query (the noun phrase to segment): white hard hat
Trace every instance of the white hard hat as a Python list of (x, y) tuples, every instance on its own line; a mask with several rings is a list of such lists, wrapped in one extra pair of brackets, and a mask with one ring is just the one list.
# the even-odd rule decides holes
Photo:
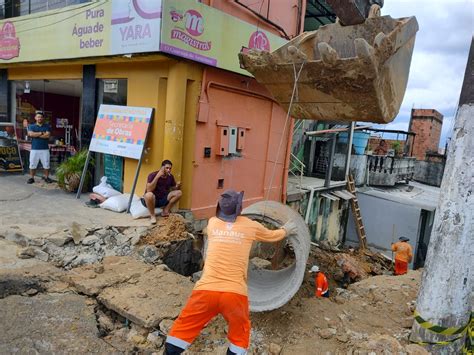
[(319, 267), (316, 265), (312, 266), (312, 267), (309, 272), (312, 273), (319, 272)]

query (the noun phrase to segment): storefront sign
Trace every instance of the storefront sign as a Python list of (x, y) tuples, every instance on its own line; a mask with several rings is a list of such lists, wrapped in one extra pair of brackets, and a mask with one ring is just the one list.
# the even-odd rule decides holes
[(0, 123), (0, 172), (13, 172), (22, 171), (22, 163), (21, 161), (17, 138), (15, 132), (15, 127), (13, 124), (5, 123)]
[(107, 178), (107, 182), (116, 190), (122, 192), (123, 190), (123, 158), (118, 156), (108, 154), (104, 154), (104, 174)]
[(162, 23), (160, 51), (231, 71), (249, 75), (247, 71), (240, 68), (238, 57), (239, 51), (251, 48), (269, 51), (276, 49), (288, 41), (275, 35), (257, 28), (252, 25), (206, 5), (190, 0), (175, 1), (171, 0), (163, 0)]
[(106, 93), (117, 93), (118, 91), (118, 80), (116, 79), (105, 79), (103, 80), (104, 84), (104, 87), (103, 92)]
[(101, 105), (99, 111), (89, 149), (92, 151), (120, 156), (140, 160), (144, 147), (148, 130), (151, 120), (152, 108), (109, 105)]
[(68, 7), (67, 12), (62, 8), (55, 10), (0, 21), (0, 63), (28, 62), (45, 60), (75, 58), (158, 51), (161, 21), (161, 0), (101, 0)]

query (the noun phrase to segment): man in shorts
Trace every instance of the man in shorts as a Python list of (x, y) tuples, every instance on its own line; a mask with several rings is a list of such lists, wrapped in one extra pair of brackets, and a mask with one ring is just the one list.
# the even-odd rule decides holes
[(47, 183), (51, 183), (52, 181), (49, 177), (50, 162), (49, 141), (51, 129), (49, 125), (45, 123), (43, 111), (36, 111), (35, 118), (36, 123), (28, 126), (28, 136), (31, 137), (32, 142), (30, 156), (30, 177), (26, 183), (31, 184), (35, 182), (35, 176), (38, 163), (41, 162), (44, 172), (43, 180)]
[(148, 208), (150, 215), (150, 220), (152, 224), (156, 224), (155, 208), (163, 208), (162, 214), (163, 218), (168, 216), (172, 207), (178, 202), (182, 195), (180, 188), (180, 183), (176, 183), (172, 173), (171, 175), (172, 164), (170, 160), (163, 160), (160, 170), (154, 172), (149, 175), (147, 180), (146, 189), (144, 196), (141, 200), (143, 205)]
[(248, 297), (247, 274), (250, 251), (254, 241), (267, 242), (273, 243), (281, 240), (287, 236), (298, 232), (296, 224), (290, 220), (282, 228), (275, 230), (269, 230), (259, 223), (241, 215), (243, 196), (243, 192), (237, 192), (233, 190), (227, 190), (220, 196), (216, 211), (216, 216), (209, 219), (207, 227), (208, 242), (204, 267), (201, 279), (197, 282), (187, 303), (174, 323), (167, 336), (164, 355), (179, 355), (185, 351), (208, 323), (212, 319), (220, 313), (228, 324), (227, 336), (230, 343), (226, 355), (246, 354), (249, 346), (250, 335), (249, 302)]

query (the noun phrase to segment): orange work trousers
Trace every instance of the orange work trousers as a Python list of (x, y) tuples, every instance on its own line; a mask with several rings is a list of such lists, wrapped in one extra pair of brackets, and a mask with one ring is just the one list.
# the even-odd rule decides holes
[(397, 259), (395, 259), (395, 266), (394, 275), (402, 275), (407, 273), (408, 269), (408, 263), (404, 261)]
[(193, 291), (187, 303), (174, 323), (168, 335), (167, 341), (182, 348), (189, 346), (199, 334), (203, 327), (213, 318), (221, 313), (228, 324), (228, 340), (231, 342), (230, 349), (237, 353), (243, 352), (249, 347), (250, 329), (249, 308), (248, 297), (237, 293), (199, 290)]

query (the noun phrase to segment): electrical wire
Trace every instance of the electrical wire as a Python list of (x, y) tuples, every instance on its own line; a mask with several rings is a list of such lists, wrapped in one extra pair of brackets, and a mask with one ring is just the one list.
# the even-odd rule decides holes
[[(110, 0), (102, 0), (101, 2), (97, 2), (97, 5), (91, 6), (92, 2), (86, 3), (83, 5), (75, 7), (73, 11), (87, 7), (87, 9), (83, 11), (78, 12), (73, 15), (52, 23), (45, 25), (21, 31), (22, 30), (16, 31), (17, 34), (39, 29), (51, 26), (52, 25), (63, 22), (69, 19), (82, 14), (89, 10), (94, 9), (110, 2)], [(30, 21), (36, 21), (40, 19), (44, 19), (53, 16), (59, 15), (68, 12), (72, 11), (68, 5), (68, 9), (63, 11), (56, 11), (52, 13), (45, 14), (41, 16), (36, 16), (33, 18), (23, 18), (27, 16), (27, 15), (20, 16), (6, 19), (4, 20), (11, 20), (16, 24), (21, 22)]]
[[(17, 29), (16, 34), (24, 33), (52, 26), (68, 20), (75, 17), (83, 14), (89, 10), (94, 9), (105, 4), (109, 2), (111, 0), (104, 0), (104, 2), (101, 2), (94, 6), (89, 6), (86, 10), (79, 12), (75, 13), (72, 15), (64, 18), (55, 22), (40, 26), (26, 29), (22, 30), (18, 30)], [(36, 20), (40, 17), (35, 17), (34, 20)], [(56, 14), (58, 13), (54, 13), (54, 15)], [(62, 12), (63, 13), (67, 11)]]
[[(269, 200), (270, 193), (272, 189), (273, 182), (276, 170), (276, 167), (281, 149), (283, 141), (285, 137), (286, 128), (287, 128), (289, 120), (291, 108), (292, 108), (293, 102), (297, 92), (297, 85), (298, 81), (306, 60), (301, 63), (298, 73), (296, 73), (296, 67), (294, 61), (293, 64), (294, 80), (294, 84), (289, 106), (287, 112), (283, 131), (281, 136), (280, 141), (275, 160), (273, 165), (273, 169), (269, 185), (266, 196), (265, 201)], [(266, 207), (266, 203), (263, 212), (263, 217), (265, 217)]]

